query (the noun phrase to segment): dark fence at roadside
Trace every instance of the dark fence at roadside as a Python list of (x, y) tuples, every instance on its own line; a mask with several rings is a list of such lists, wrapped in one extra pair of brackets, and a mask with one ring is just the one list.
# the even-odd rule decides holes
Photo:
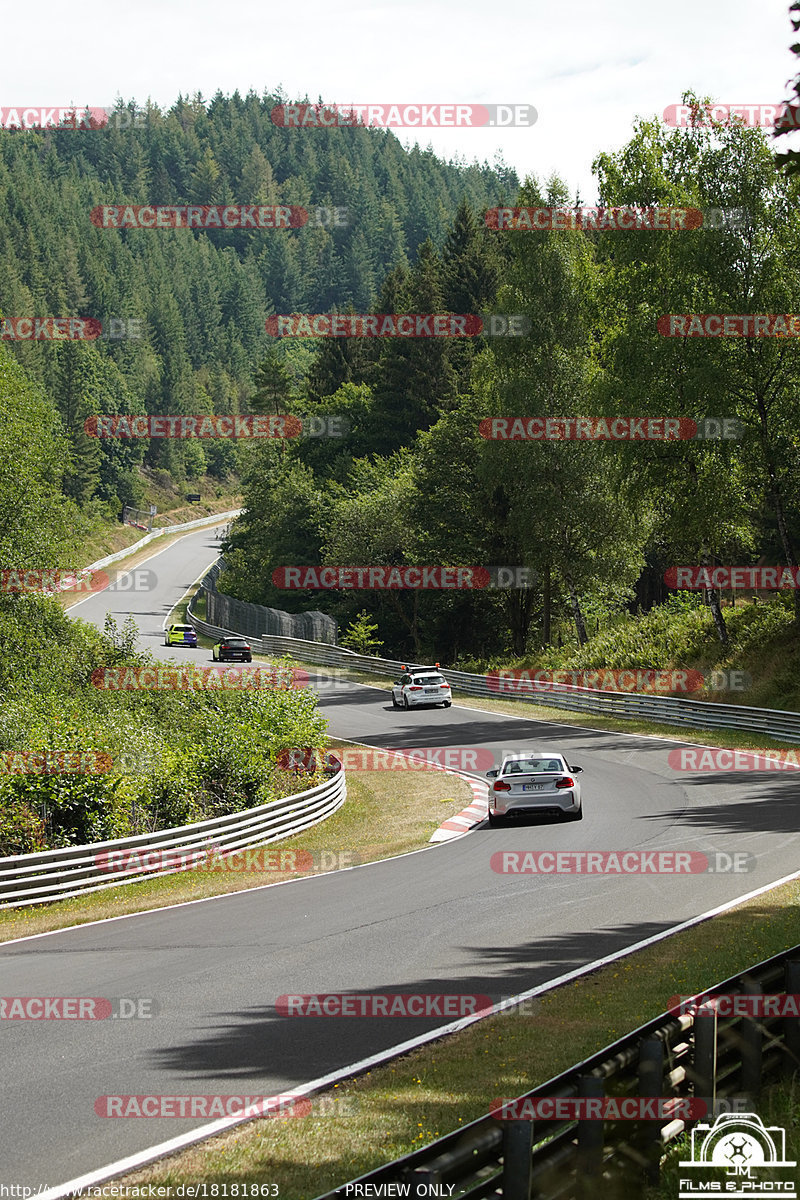
[(338, 634), (337, 621), (332, 617), (317, 610), (294, 614), (257, 604), (241, 601), (217, 590), (217, 580), (225, 565), (222, 557), (210, 569), (200, 584), (206, 596), (206, 619), (208, 624), (251, 638), (259, 638), (264, 635), (289, 637), (336, 645)]

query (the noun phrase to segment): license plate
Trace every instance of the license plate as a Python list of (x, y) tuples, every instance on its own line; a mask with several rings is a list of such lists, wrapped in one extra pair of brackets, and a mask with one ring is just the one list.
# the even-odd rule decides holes
[(533, 783), (531, 784), (525, 784), (521, 787), (523, 791), (536, 790), (540, 790), (544, 789), (546, 785), (543, 783)]
[(427, 693), (436, 693), (438, 692), (438, 688), (434, 687), (427, 687), (423, 690)]

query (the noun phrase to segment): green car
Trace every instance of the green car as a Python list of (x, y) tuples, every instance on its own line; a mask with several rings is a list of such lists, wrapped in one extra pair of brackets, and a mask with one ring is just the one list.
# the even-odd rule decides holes
[(184, 624), (172, 624), (167, 629), (165, 635), (165, 645), (168, 646), (176, 645), (197, 648), (198, 642), (197, 634), (191, 625)]

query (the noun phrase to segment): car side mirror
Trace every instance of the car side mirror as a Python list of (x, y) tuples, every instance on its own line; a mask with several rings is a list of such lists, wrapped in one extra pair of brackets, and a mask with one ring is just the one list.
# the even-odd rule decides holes
[(570, 766), (569, 769), (572, 773), (581, 773), (583, 770), (583, 768), (579, 766)]
[(499, 775), (499, 769), (494, 769), (487, 772), (486, 775), (487, 778), (493, 778)]

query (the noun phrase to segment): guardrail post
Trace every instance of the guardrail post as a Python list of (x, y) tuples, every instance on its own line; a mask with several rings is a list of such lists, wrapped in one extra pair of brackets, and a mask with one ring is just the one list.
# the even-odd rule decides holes
[[(652, 1037), (644, 1040), (640, 1045), (638, 1069), (639, 1093), (644, 1098), (662, 1098), (663, 1091), (664, 1042), (659, 1038)], [(648, 1184), (658, 1186), (660, 1175), (660, 1162), (661, 1152), (660, 1127), (657, 1121), (645, 1122), (642, 1136), (642, 1147), (644, 1160), (643, 1173)]]
[[(759, 1019), (752, 1017), (742, 1017), (740, 1037), (742, 1067), (741, 1078), (741, 1090), (749, 1098), (757, 1100), (761, 1090), (762, 1074), (762, 1053), (763, 1041), (762, 1026)], [(742, 991), (744, 996), (754, 996), (760, 994), (761, 988), (745, 976), (742, 980)]]
[[(786, 1016), (783, 1020), (784, 1044), (792, 1063), (786, 1065), (792, 1070), (800, 1069), (800, 1017)], [(786, 994), (795, 996), (800, 995), (800, 960), (787, 960), (784, 965)]]
[[(420, 1166), (413, 1170), (404, 1173), (404, 1182), (408, 1182), (412, 1186), (408, 1196), (435, 1196), (439, 1195), (438, 1186), (441, 1182), (441, 1170)], [(422, 1185), (422, 1191), (418, 1191), (418, 1185)]]
[(525, 1120), (517, 1121), (511, 1120), (504, 1123), (503, 1132), (503, 1159), (502, 1194), (505, 1200), (530, 1200), (532, 1173), (533, 1121)]
[[(577, 1138), (577, 1151), (576, 1194), (580, 1200), (588, 1200), (589, 1196), (596, 1193), (602, 1167), (604, 1143), (604, 1123), (602, 1119), (583, 1119), (578, 1121)], [(578, 1098), (602, 1098), (605, 1094), (605, 1085), (604, 1080), (593, 1075), (579, 1076), (578, 1085)]]
[(694, 1017), (694, 1054), (692, 1067), (687, 1069), (687, 1075), (693, 1083), (694, 1097), (705, 1101), (709, 1117), (713, 1114), (716, 1095), (717, 1031), (717, 1013), (715, 1008), (708, 1007), (698, 1011)]

